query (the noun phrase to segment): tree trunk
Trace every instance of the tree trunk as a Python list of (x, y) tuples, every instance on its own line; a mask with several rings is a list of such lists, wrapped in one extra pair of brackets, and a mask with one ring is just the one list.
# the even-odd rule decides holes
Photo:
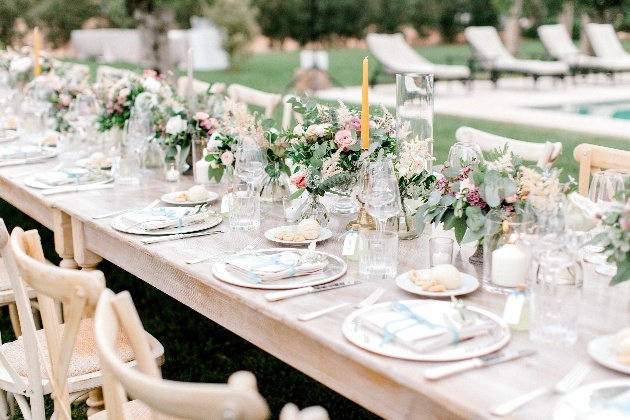
[(566, 28), (568, 32), (571, 37), (573, 36), (574, 8), (573, 1), (568, 1), (563, 4), (563, 9), (558, 18), (559, 23), (563, 24)]
[(520, 37), (519, 19), (520, 19), (523, 6), (523, 0), (513, 0), (512, 4), (509, 10), (509, 15), (506, 21), (505, 28), (505, 43), (506, 47), (510, 53), (515, 54), (518, 52)]
[(162, 74), (173, 77), (174, 73), (174, 61), (169, 50), (168, 31), (175, 19), (175, 14), (173, 9), (169, 7), (160, 7), (152, 13), (148, 13), (137, 9), (134, 13), (134, 18), (137, 22), (142, 44), (144, 48), (143, 51), (142, 63), (148, 68), (153, 69)]

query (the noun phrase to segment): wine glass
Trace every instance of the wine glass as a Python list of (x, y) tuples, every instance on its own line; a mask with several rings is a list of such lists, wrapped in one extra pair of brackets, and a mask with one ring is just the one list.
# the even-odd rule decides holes
[(529, 196), (526, 202), (522, 215), (521, 223), (519, 226), (519, 243), (531, 249), (534, 247), (539, 251), (545, 249), (550, 249), (562, 245), (565, 239), (564, 233), (566, 229), (565, 216), (565, 212), (567, 204), (565, 194), (560, 193), (550, 196)]
[(478, 144), (468, 141), (456, 142), (450, 149), (448, 156), (449, 167), (459, 169), (475, 161), (483, 161), (483, 155), (480, 147)]
[(629, 189), (630, 187), (630, 171), (623, 169), (610, 169), (603, 171), (599, 171), (594, 174), (589, 189), (589, 199), (597, 204), (601, 207), (606, 207), (611, 203), (617, 201), (625, 201), (630, 195)]
[(70, 105), (66, 117), (69, 124), (80, 132), (84, 134), (86, 129), (96, 122), (99, 116), (101, 109), (100, 105), (95, 95), (92, 92), (88, 91), (77, 95)]
[(139, 159), (142, 171), (145, 169), (145, 165), (143, 156), (148, 140), (154, 137), (155, 134), (153, 124), (150, 113), (136, 108), (133, 108), (129, 119), (125, 121), (123, 136), (123, 145), (127, 147), (133, 151)]
[(253, 191), (253, 183), (263, 176), (267, 162), (267, 158), (264, 149), (256, 144), (252, 144), (247, 142), (243, 142), (237, 147), (236, 154), (235, 174), (242, 180), (247, 183), (249, 192)]
[(376, 162), (370, 165), (367, 170), (367, 184), (366, 188), (362, 193), (362, 198), (366, 204), (368, 213), (377, 220), (377, 229), (382, 231), (388, 218), (398, 215), (401, 210), (400, 197), (397, 177), (394, 171), (392, 161), (388, 159), (381, 158)]

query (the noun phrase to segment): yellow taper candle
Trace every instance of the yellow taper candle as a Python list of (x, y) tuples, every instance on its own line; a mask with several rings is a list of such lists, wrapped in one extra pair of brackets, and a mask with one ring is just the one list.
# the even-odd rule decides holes
[(368, 56), (363, 61), (363, 72), (362, 95), (361, 129), (361, 145), (362, 149), (368, 149), (370, 144), (369, 133), (369, 110), (368, 87), (369, 80), (368, 63)]
[(40, 46), (39, 31), (38, 27), (35, 27), (34, 30), (33, 34), (34, 66), (34, 75), (38, 77), (41, 73), (41, 68), (39, 60)]

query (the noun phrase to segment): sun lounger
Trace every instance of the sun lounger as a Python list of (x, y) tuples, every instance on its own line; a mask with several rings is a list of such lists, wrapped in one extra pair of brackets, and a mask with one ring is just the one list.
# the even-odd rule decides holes
[(538, 29), (538, 34), (549, 55), (556, 60), (567, 63), (570, 67), (573, 74), (595, 72), (613, 73), (617, 72), (630, 71), (630, 56), (617, 58), (611, 57), (592, 56), (581, 53), (570, 37), (564, 25), (560, 24), (554, 24), (552, 25), (541, 25)]
[(610, 24), (606, 24), (588, 23), (585, 28), (586, 37), (595, 56), (603, 58), (619, 60), (630, 60), (630, 55), (623, 47), (612, 25)]
[(381, 68), (377, 68), (370, 79), (370, 85), (374, 87), (381, 72), (391, 75), (402, 73), (432, 73), (435, 80), (459, 80), (465, 82), (469, 81), (471, 77), (470, 69), (466, 66), (460, 65), (452, 65), (434, 64), (427, 60), (418, 53), (405, 41), (404, 37), (401, 33), (391, 34), (383, 34), (371, 33), (366, 36), (367, 45), (370, 52), (377, 60)]
[(542, 76), (551, 76), (563, 79), (565, 75), (569, 72), (569, 67), (566, 63), (554, 61), (528, 60), (517, 59), (505, 48), (495, 27), (481, 26), (479, 27), (468, 27), (463, 31), (466, 39), (473, 51), (475, 57), (482, 69), (490, 72), (491, 80), (496, 84), (502, 73), (513, 73), (531, 76), (535, 81)]

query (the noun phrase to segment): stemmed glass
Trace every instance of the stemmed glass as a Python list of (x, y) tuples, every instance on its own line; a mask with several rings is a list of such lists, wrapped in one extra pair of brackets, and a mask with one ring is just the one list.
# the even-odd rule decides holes
[(362, 193), (362, 199), (366, 204), (368, 213), (377, 220), (377, 230), (383, 231), (386, 222), (388, 218), (398, 215), (401, 210), (400, 197), (397, 177), (394, 171), (391, 159), (380, 158), (379, 160), (369, 165), (367, 169), (367, 184), (366, 188)]
[(97, 98), (92, 92), (88, 91), (83, 93), (78, 94), (76, 98), (71, 103), (65, 118), (71, 127), (75, 129), (79, 137), (79, 141), (82, 143), (87, 137), (86, 130), (93, 126), (100, 114), (101, 109)]
[(155, 136), (153, 124), (150, 113), (139, 109), (133, 108), (129, 119), (125, 121), (124, 130), (123, 144), (134, 152), (140, 161), (141, 169), (144, 170), (145, 166), (144, 152), (148, 141)]
[(253, 183), (263, 177), (267, 163), (267, 159), (265, 151), (253, 137), (242, 137), (237, 144), (235, 168), (235, 174), (243, 181), (247, 184), (249, 193), (253, 193)]
[(456, 142), (450, 149), (448, 156), (449, 167), (459, 169), (475, 161), (483, 161), (483, 155), (480, 147), (478, 144), (468, 141)]

